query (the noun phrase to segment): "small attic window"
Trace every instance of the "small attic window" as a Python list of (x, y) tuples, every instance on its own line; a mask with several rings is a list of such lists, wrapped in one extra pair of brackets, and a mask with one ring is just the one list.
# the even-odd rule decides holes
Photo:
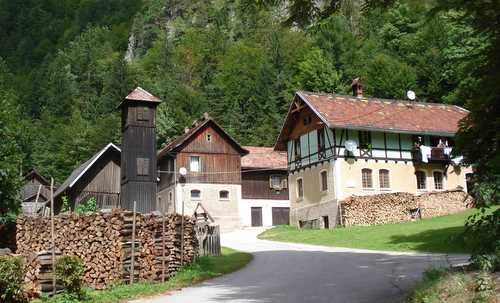
[(212, 140), (212, 134), (211, 133), (207, 133), (206, 136), (206, 140), (207, 142), (211, 142)]
[(303, 121), (304, 125), (309, 125), (312, 121), (312, 119), (310, 115), (309, 115), (303, 118), (305, 119)]

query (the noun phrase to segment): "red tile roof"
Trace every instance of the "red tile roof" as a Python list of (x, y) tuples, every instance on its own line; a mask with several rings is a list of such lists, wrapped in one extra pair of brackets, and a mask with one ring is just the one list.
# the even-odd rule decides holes
[(332, 94), (324, 94), (304, 92), (297, 92), (297, 95), (309, 105), (329, 127), (334, 127), (358, 129), (368, 129), (397, 132), (402, 132), (420, 134), (453, 135), (457, 132), (459, 121), (468, 115), (468, 111), (457, 106), (432, 103), (413, 102), (398, 100), (344, 96)]
[(259, 168), (282, 169), (287, 169), (287, 156), (286, 152), (273, 151), (273, 147), (264, 147), (248, 146), (244, 146), (245, 149), (249, 151), (249, 154), (243, 157), (242, 156), (241, 164), (242, 168)]

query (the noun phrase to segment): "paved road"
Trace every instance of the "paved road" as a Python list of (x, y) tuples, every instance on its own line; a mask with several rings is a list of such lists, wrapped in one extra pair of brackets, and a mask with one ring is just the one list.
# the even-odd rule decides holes
[(176, 303), (207, 302), (255, 303), (274, 302), (298, 303), (311, 302), (371, 302), (401, 302), (407, 289), (420, 278), (423, 271), (431, 266), (445, 266), (467, 261), (467, 256), (452, 256), (381, 252), (327, 247), (257, 240), (255, 236), (261, 231), (250, 229), (222, 235), (222, 244), (239, 250), (251, 252), (255, 257), (248, 266), (237, 272), (158, 297), (136, 301), (133, 303)]

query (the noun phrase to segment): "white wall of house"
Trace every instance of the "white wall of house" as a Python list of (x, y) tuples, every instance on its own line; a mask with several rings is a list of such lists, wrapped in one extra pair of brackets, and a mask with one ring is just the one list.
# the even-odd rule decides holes
[[(202, 203), (203, 206), (215, 221), (215, 223), (220, 225), (222, 231), (227, 231), (236, 229), (241, 227), (239, 211), (239, 201), (241, 201), (241, 185), (237, 184), (218, 184), (196, 183), (188, 183), (183, 185), (178, 183), (176, 186), (176, 206), (175, 208), (177, 213), (182, 213), (182, 206), (184, 202), (184, 215), (193, 215), (195, 209), (198, 203)], [(229, 191), (229, 199), (219, 199), (220, 191)], [(200, 197), (198, 198), (191, 197), (191, 191), (198, 190), (200, 191)]]
[(272, 207), (290, 207), (290, 200), (278, 200), (256, 199), (241, 199), (239, 208), (240, 212), (240, 216), (243, 227), (251, 227), (251, 207), (262, 207), (262, 223), (264, 227), (269, 227), (273, 225), (272, 218)]

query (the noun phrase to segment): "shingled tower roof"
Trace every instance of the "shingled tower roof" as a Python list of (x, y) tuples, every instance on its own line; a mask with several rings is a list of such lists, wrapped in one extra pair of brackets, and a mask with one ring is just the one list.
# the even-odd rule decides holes
[(140, 87), (138, 87), (128, 94), (120, 104), (119, 107), (121, 107), (124, 102), (127, 101), (134, 101), (145, 102), (160, 103), (161, 101), (160, 99), (147, 91)]

